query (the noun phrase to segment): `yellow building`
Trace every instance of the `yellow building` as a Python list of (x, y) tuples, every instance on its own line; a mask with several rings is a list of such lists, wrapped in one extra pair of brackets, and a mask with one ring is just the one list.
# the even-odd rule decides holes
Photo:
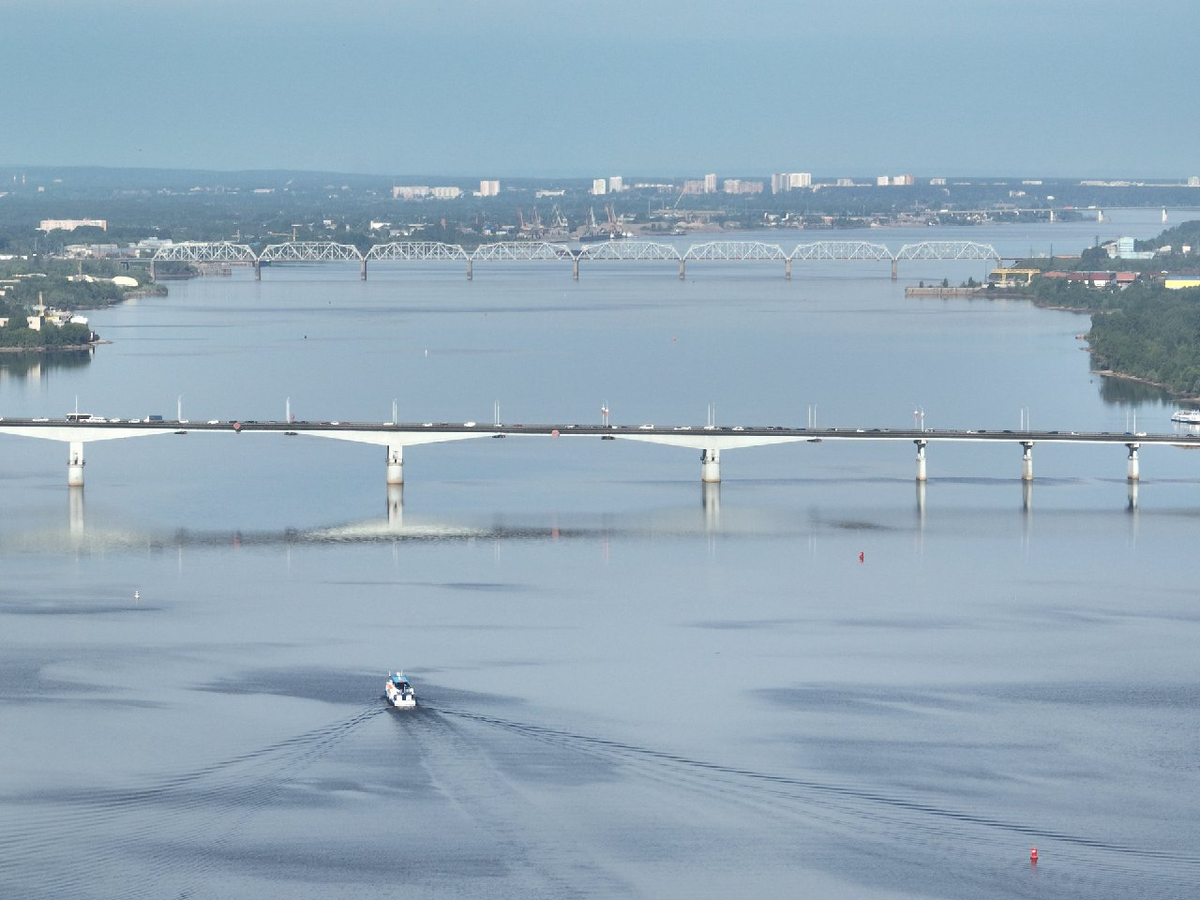
[(1164, 286), (1168, 289), (1179, 289), (1200, 287), (1200, 275), (1182, 275), (1178, 276), (1166, 276), (1163, 280)]

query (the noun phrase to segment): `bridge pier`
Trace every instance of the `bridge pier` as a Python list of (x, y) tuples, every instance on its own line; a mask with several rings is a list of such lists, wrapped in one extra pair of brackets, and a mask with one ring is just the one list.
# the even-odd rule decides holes
[(149, 264), (149, 275), (151, 281), (156, 281), (156, 276), (155, 263), (153, 257)]
[(1032, 452), (1033, 442), (1020, 442), (1023, 449), (1022, 458), (1022, 481), (1029, 482), (1033, 480), (1033, 473)]
[(679, 280), (684, 281), (686, 278), (686, 264), (684, 259), (680, 259), (679, 264)]
[(260, 260), (256, 258), (253, 263), (255, 281), (261, 281), (261, 264)]
[(403, 484), (403, 445), (389, 445), (387, 449), (386, 466), (386, 483), (390, 486)]
[(926, 453), (927, 441), (920, 439), (913, 441), (917, 448), (916, 464), (916, 481), (921, 484), (925, 483), (927, 479), (926, 458)]
[(466, 273), (468, 281), (473, 281), (473, 259), (468, 258), (466, 262)]
[(1127, 480), (1132, 483), (1139, 481), (1140, 475), (1140, 471), (1138, 455), (1140, 444), (1136, 443), (1131, 443), (1126, 445), (1129, 451), (1127, 465)]
[(579, 260), (577, 256), (573, 260), (573, 280), (578, 282), (579, 278)]
[(367, 258), (364, 256), (361, 261), (360, 280), (365, 281), (367, 280)]
[(894, 282), (898, 279), (898, 261), (893, 258), (891, 264), (891, 278)]
[(719, 450), (715, 449), (707, 449), (702, 452), (702, 466), (701, 479), (703, 483), (710, 484), (720, 483), (720, 473)]
[(785, 279), (790, 281), (792, 277), (792, 262), (790, 258), (785, 260)]
[(68, 486), (73, 487), (84, 487), (84, 466), (83, 441), (70, 441), (68, 465)]

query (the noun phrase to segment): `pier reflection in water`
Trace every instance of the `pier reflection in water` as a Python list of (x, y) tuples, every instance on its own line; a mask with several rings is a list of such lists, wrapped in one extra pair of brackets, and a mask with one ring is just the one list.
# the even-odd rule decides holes
[(85, 493), (82, 487), (73, 486), (68, 488), (69, 520), (69, 533), (73, 539), (81, 538), (85, 533), (84, 502)]
[[(699, 507), (664, 507), (605, 516), (600, 524), (585, 515), (563, 517), (561, 513), (547, 514), (541, 522), (523, 516), (501, 525), (496, 521), (505, 517), (501, 510), (485, 514), (491, 522), (471, 521), (471, 517), (405, 516), (404, 485), (386, 485), (385, 517), (298, 528), (236, 530), (171, 527), (134, 528), (110, 510), (99, 512), (100, 521), (87, 523), (85, 487), (68, 487), (66, 529), (0, 529), (0, 551), (50, 552), (66, 549), (76, 552), (100, 552), (141, 547), (146, 549), (239, 547), (472, 540), (604, 540), (669, 535), (679, 537), (702, 536), (742, 539), (812, 536), (839, 519), (822, 514), (819, 507), (792, 511), (754, 505), (746, 495), (722, 517), (721, 483), (701, 483)], [(929, 482), (915, 482), (915, 516), (909, 521), (881, 510), (888, 530), (910, 530), (922, 537), (930, 522)], [(1032, 534), (1034, 482), (1021, 481), (1010, 486), (1020, 490), (1022, 542), (1027, 544)], [(1139, 482), (1128, 482), (1124, 512), (1138, 512)], [(998, 484), (1003, 481), (970, 480), (972, 484)], [(951, 503), (941, 510), (951, 515), (958, 508)]]

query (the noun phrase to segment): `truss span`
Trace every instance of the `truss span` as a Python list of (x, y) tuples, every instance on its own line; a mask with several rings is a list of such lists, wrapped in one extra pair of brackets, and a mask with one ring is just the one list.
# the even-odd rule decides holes
[(529, 242), (499, 242), (479, 245), (470, 256), (470, 260), (506, 260), (527, 261), (576, 259), (577, 255), (567, 245), (545, 242), (531, 241)]
[(919, 243), (904, 245), (895, 255), (894, 259), (929, 260), (999, 260), (1000, 256), (992, 245), (966, 241), (927, 241)]
[(462, 246), (438, 242), (395, 242), (373, 246), (365, 257), (371, 261), (413, 261), (436, 260), (467, 260), (469, 256)]
[(992, 245), (968, 241), (928, 241), (904, 245), (895, 254), (885, 245), (863, 241), (822, 241), (798, 245), (788, 254), (779, 245), (757, 241), (716, 241), (691, 245), (684, 251), (674, 245), (642, 240), (622, 240), (597, 243), (576, 248), (566, 244), (543, 241), (503, 241), (481, 245), (469, 252), (461, 245), (426, 241), (394, 242), (375, 245), (365, 255), (354, 245), (333, 242), (297, 241), (268, 245), (257, 255), (249, 245), (230, 242), (182, 242), (158, 248), (152, 260), (255, 265), (264, 262), (311, 262), (354, 261), (363, 263), (364, 278), (366, 261), (430, 261), (463, 260), (470, 264), (475, 260), (498, 261), (573, 261), (577, 272), (580, 260), (657, 261), (723, 260), (728, 261), (784, 260), (790, 269), (791, 261), (852, 260), (891, 261), (894, 270), (897, 260), (999, 260), (999, 255)]
[(255, 264), (257, 257), (248, 245), (226, 242), (182, 242), (159, 247), (151, 261), (173, 261), (207, 263), (240, 263)]
[(692, 245), (681, 258), (689, 260), (783, 260), (788, 257), (778, 245), (755, 241), (719, 241)]
[(797, 245), (788, 258), (792, 260), (882, 260), (891, 261), (894, 257), (889, 249), (881, 244), (859, 241), (821, 241), (808, 244)]
[(338, 261), (361, 261), (364, 257), (357, 247), (353, 245), (327, 242), (303, 241), (276, 244), (265, 247), (259, 255), (259, 262), (315, 262)]
[(579, 258), (587, 260), (677, 260), (681, 258), (678, 250), (672, 245), (648, 241), (618, 240), (586, 245), (580, 251)]

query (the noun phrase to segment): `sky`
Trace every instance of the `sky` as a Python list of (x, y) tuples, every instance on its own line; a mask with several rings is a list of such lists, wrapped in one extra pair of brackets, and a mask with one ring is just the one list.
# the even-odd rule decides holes
[(1200, 136), (1193, 39), (1200, 30), (1200, 4), (1192, 0), (903, 0), (762, 0), (738, 3), (711, 0), (109, 0), (1, 0), (0, 5), (1, 166), (155, 167), (217, 170), (286, 169), (405, 176), (694, 176), (717, 171), (723, 178), (795, 170), (826, 177), (889, 174), (1176, 179), (1200, 173)]

